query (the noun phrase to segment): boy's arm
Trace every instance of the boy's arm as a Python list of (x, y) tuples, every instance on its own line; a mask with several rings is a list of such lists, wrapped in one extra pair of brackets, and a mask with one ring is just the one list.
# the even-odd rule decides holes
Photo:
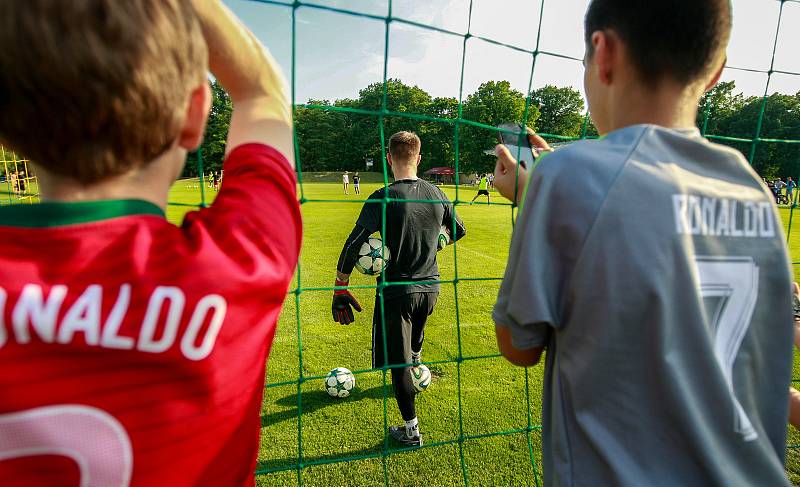
[(181, 227), (198, 248), (203, 248), (198, 242), (208, 239), (213, 243), (208, 247), (217, 249), (230, 260), (221, 266), (236, 266), (252, 294), (280, 304), (297, 265), (302, 236), (302, 222), (296, 191), (296, 179), (292, 161), (292, 137), (291, 114), (285, 86), (278, 67), (260, 43), (219, 0), (193, 0), (209, 51), (210, 65), (212, 72), (229, 93), (234, 106), (225, 158), (223, 162), (225, 180), (212, 206), (187, 214)]
[(226, 149), (226, 155), (240, 145), (250, 142), (261, 143), (271, 146), (277, 150), (293, 165), (292, 112), (286, 83), (276, 62), (260, 42), (220, 0), (194, 0), (194, 5), (199, 17), (208, 47), (210, 70), (232, 98), (233, 108)]
[(506, 358), (511, 363), (516, 366), (527, 367), (538, 364), (544, 347), (534, 347), (527, 349), (519, 349), (514, 346), (512, 340), (512, 334), (507, 326), (497, 323), (495, 326), (496, 337), (499, 350), (502, 356)]
[(525, 201), (525, 210), (519, 212), (514, 231), (504, 276), (492, 314), (499, 351), (512, 364), (525, 367), (538, 364), (543, 349), (548, 346), (555, 330), (560, 326), (561, 303), (575, 257), (580, 253), (585, 234), (591, 226), (587, 221), (594, 217), (589, 213), (581, 213), (579, 217), (564, 223), (559, 208), (569, 207), (569, 200), (565, 185), (563, 164), (544, 164), (525, 182), (530, 185)]

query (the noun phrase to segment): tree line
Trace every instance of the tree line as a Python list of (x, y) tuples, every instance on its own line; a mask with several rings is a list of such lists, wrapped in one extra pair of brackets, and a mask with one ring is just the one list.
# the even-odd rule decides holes
[[(358, 97), (333, 100), (311, 100), (295, 109), (295, 127), (298, 145), (298, 160), (303, 171), (364, 171), (367, 158), (374, 160), (374, 171), (380, 171), (383, 151), (380, 136), (380, 119), (375, 113), (381, 109), (384, 93), (383, 83), (377, 81), (360, 90)], [(484, 153), (497, 143), (497, 132), (463, 123), (458, 125), (458, 144), (456, 148), (456, 124), (452, 123), (459, 115), (459, 104), (456, 98), (432, 96), (419, 87), (408, 85), (397, 79), (388, 79), (386, 89), (386, 109), (390, 112), (414, 114), (410, 117), (386, 114), (383, 118), (384, 146), (392, 133), (402, 130), (416, 131), (422, 142), (422, 171), (432, 167), (454, 167), (457, 148), (460, 172), (490, 172), (494, 166), (494, 157)], [(588, 118), (581, 93), (571, 87), (546, 86), (532, 91), (527, 105), (525, 94), (512, 88), (508, 81), (487, 81), (466, 97), (461, 106), (461, 118), (490, 126), (506, 123), (521, 123), (527, 111), (527, 123), (538, 132), (568, 137), (597, 136), (597, 131)], [(698, 112), (698, 126), (707, 134), (749, 139), (754, 137), (763, 97), (746, 97), (735, 91), (735, 82), (722, 82), (702, 98)], [(204, 172), (221, 170), (232, 106), (229, 96), (217, 82), (212, 81), (213, 102), (202, 150)], [(760, 134), (761, 139), (800, 139), (800, 92), (794, 95), (776, 94), (768, 96)], [(763, 177), (796, 176), (800, 168), (800, 144), (760, 142), (755, 152), (754, 167)], [(714, 140), (738, 149), (749, 157), (751, 144), (745, 142)], [(185, 168), (184, 176), (197, 176), (197, 154), (192, 154)]]
[[(774, 93), (766, 97), (758, 96), (745, 97), (742, 93), (736, 93), (735, 81), (720, 83), (706, 94), (701, 101), (698, 111), (697, 124), (708, 135), (717, 135), (743, 139), (752, 139), (756, 137), (759, 116), (763, 107), (764, 112), (758, 137), (762, 139), (793, 140), (800, 140), (800, 91), (793, 95)], [(753, 161), (753, 167), (761, 176), (770, 179), (791, 176), (796, 178), (800, 172), (800, 143), (787, 143), (763, 141), (756, 144)], [(747, 158), (751, 155), (752, 143), (712, 139), (716, 142), (733, 147), (742, 152)]]

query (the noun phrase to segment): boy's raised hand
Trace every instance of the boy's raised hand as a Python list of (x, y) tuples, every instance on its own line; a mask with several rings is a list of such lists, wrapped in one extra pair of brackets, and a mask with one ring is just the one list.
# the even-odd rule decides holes
[[(517, 161), (503, 144), (498, 144), (495, 148), (495, 152), (497, 159), (494, 175), (494, 185), (501, 195), (514, 202), (519, 204), (525, 192), (529, 175), (529, 170), (519, 165)], [(541, 152), (552, 152), (553, 150), (545, 140), (528, 127), (527, 130), (529, 143), (530, 143), (535, 157), (540, 157)]]
[(251, 142), (262, 143), (272, 146), (280, 152), (293, 164), (292, 117), (289, 91), (284, 77), (276, 62), (269, 52), (244, 24), (219, 0), (193, 0), (208, 48), (210, 69), (231, 97), (233, 108), (226, 148), (226, 154), (239, 145)]
[(520, 165), (518, 163), (503, 144), (498, 144), (495, 148), (495, 154), (497, 158), (496, 166), (494, 172), (494, 186), (502, 196), (518, 204), (521, 199), (527, 184), (528, 174), (527, 170)]

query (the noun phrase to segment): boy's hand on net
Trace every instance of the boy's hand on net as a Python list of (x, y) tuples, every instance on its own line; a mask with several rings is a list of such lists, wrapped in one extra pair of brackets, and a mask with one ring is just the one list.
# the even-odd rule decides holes
[[(348, 325), (355, 321), (352, 308), (359, 312), (362, 312), (362, 307), (355, 297), (346, 289), (334, 290), (332, 305), (332, 310), (333, 320), (343, 325)], [(349, 281), (341, 281), (337, 279), (335, 282), (336, 287), (348, 286)]]
[(543, 153), (548, 152), (553, 152), (554, 150), (547, 141), (533, 131), (530, 127), (526, 127), (527, 132), (528, 140), (532, 148), (534, 155), (536, 158), (540, 157)]
[[(500, 144), (495, 147), (495, 153), (498, 159), (496, 165), (494, 175), (494, 186), (506, 198), (519, 204), (524, 194), (527, 185), (530, 168), (526, 169), (519, 165), (518, 163), (503, 144)], [(533, 131), (530, 127), (526, 127), (528, 139), (535, 159), (541, 156), (546, 152), (553, 152), (554, 150), (547, 141)], [(516, 171), (519, 171), (519, 176), (517, 177)]]

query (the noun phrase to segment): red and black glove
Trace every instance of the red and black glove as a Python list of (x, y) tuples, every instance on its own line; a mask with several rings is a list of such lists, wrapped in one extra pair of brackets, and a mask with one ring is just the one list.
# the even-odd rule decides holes
[[(333, 320), (343, 325), (347, 325), (355, 321), (353, 312), (351, 307), (361, 313), (362, 307), (353, 295), (346, 289), (334, 290), (332, 308)], [(349, 282), (344, 282), (336, 279), (335, 286), (339, 287), (344, 286), (348, 286)]]

